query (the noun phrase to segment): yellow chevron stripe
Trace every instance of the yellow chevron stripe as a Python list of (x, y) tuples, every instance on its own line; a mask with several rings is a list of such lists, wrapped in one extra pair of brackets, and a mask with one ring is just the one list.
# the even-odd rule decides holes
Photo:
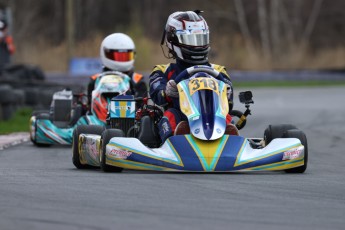
[(169, 146), (175, 155), (178, 159), (178, 162), (172, 160), (159, 157), (141, 152), (137, 150), (124, 146), (120, 145), (122, 146), (112, 143), (107, 144), (110, 146), (114, 146), (118, 148), (126, 150), (134, 153), (137, 154), (147, 157), (151, 158), (165, 162), (183, 167), (184, 167), (184, 165), (179, 155), (174, 147), (171, 143), (170, 140), (167, 140), (167, 142)]
[(206, 171), (213, 171), (219, 160), (219, 158), (223, 150), (229, 136), (225, 136), (216, 140), (210, 141), (205, 141), (195, 138), (191, 135), (190, 134), (190, 138), (186, 138), (190, 145), (191, 146), (198, 157), (205, 172)]
[(291, 160), (274, 163), (270, 164), (253, 167), (249, 168), (243, 169), (243, 171), (250, 170), (256, 171), (259, 170), (275, 171), (276, 170), (283, 170), (297, 167), (305, 165), (304, 164), (304, 158), (302, 157), (303, 158), (299, 158)]
[(153, 165), (144, 163), (127, 160), (119, 159), (113, 159), (108, 156), (106, 156), (107, 162), (105, 162), (109, 165), (127, 169), (140, 170), (148, 170), (167, 171), (179, 171), (173, 169), (160, 166)]

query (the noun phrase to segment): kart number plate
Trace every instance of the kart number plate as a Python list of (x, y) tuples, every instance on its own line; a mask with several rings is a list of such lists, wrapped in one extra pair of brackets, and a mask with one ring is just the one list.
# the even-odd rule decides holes
[(195, 78), (189, 81), (189, 90), (191, 95), (193, 95), (196, 91), (201, 90), (211, 90), (217, 93), (217, 95), (219, 91), (218, 86), (218, 84), (216, 80), (211, 78)]

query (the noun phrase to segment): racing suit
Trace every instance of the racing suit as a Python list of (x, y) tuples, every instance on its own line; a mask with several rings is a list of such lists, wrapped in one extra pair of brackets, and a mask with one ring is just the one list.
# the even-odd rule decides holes
[[(186, 121), (187, 119), (185, 115), (181, 111), (179, 105), (179, 98), (172, 98), (165, 95), (165, 89), (168, 81), (173, 80), (184, 70), (192, 66), (186, 63), (176, 59), (176, 63), (173, 63), (165, 65), (159, 65), (155, 66), (150, 76), (149, 90), (151, 99), (158, 105), (166, 107), (167, 109), (164, 113), (163, 117), (158, 125), (159, 130), (159, 134), (163, 142), (170, 136), (174, 133), (177, 125), (180, 121)], [(203, 64), (209, 66), (210, 66), (219, 72), (224, 80), (224, 82), (230, 86), (231, 92), (228, 97), (229, 103), (229, 111), (231, 111), (233, 106), (233, 93), (231, 80), (224, 66), (217, 65), (208, 63)], [(231, 121), (230, 115), (227, 116), (227, 122)]]
[[(146, 84), (144, 80), (144, 76), (141, 74), (131, 71), (133, 72), (124, 73), (126, 74), (131, 78), (130, 85), (130, 91), (126, 93), (132, 95), (136, 97), (146, 97), (147, 95), (147, 88)], [(94, 90), (96, 79), (103, 73), (99, 73), (90, 77), (90, 81), (89, 81), (87, 89), (88, 101), (88, 106), (90, 112), (91, 110), (92, 91)], [(104, 72), (108, 71), (112, 71), (110, 69), (104, 68), (103, 70)]]

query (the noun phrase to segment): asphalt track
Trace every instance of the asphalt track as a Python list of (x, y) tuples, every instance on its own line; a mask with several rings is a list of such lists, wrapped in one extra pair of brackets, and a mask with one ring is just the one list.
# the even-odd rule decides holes
[[(240, 132), (243, 136), (262, 137), (264, 129), (268, 124), (290, 123), (294, 124), (306, 133), (309, 144), (309, 166), (305, 174), (295, 175), (278, 172), (272, 173), (189, 174), (185, 173), (163, 173), (128, 171), (118, 174), (106, 174), (99, 171), (75, 169), (71, 161), (71, 149), (67, 147), (35, 148), (31, 143), (25, 143), (0, 151), (0, 230), (15, 229), (93, 229), (97, 230), (110, 229), (257, 229), (345, 229), (345, 154), (344, 150), (345, 136), (345, 87), (327, 87), (325, 88), (307, 88), (253, 89), (255, 103), (252, 107), (252, 114), (245, 129)], [(243, 108), (237, 103), (235, 108)]]

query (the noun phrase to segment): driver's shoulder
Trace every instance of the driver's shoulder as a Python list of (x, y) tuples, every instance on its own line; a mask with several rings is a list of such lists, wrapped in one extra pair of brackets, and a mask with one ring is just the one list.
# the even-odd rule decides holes
[(167, 64), (161, 64), (154, 66), (154, 67), (151, 73), (153, 73), (159, 71), (163, 73), (165, 73), (171, 64), (171, 63)]
[(211, 64), (212, 69), (213, 68), (219, 72), (223, 74), (229, 78), (230, 78), (229, 74), (227, 72), (226, 67), (221, 65), (215, 64)]

